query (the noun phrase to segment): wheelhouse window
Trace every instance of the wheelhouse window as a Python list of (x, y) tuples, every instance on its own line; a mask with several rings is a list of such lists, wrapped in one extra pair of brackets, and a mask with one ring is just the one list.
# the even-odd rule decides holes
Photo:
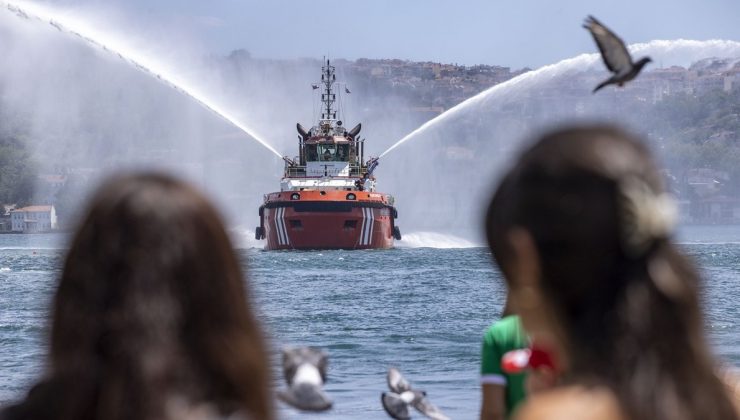
[(324, 145), (318, 145), (318, 148), (320, 161), (334, 161), (336, 154), (336, 146), (333, 144), (328, 144)]
[(317, 145), (313, 144), (315, 145), (308, 145), (306, 146), (307, 150), (307, 161), (318, 161), (318, 158)]
[(349, 161), (349, 144), (340, 144), (338, 145), (337, 146), (337, 151), (336, 160), (345, 162)]

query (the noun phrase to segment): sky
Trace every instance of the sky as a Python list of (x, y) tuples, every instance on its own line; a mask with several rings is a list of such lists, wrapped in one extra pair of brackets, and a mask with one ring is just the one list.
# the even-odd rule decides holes
[(740, 1), (736, 0), (462, 0), (453, 1), (429, 0), (285, 0), (253, 1), (223, 0), (206, 1), (180, 0), (45, 0), (50, 4), (112, 22), (111, 29), (127, 32), (133, 36), (176, 44), (180, 42), (209, 53), (226, 54), (235, 49), (245, 49), (258, 58), (332, 57), (352, 59), (363, 58), (392, 58), (465, 64), (497, 64), (516, 68), (527, 67), (534, 68), (585, 52), (596, 52), (593, 42), (581, 25), (587, 15), (592, 14), (614, 30), (628, 43), (645, 42), (656, 39), (723, 39), (740, 40)]

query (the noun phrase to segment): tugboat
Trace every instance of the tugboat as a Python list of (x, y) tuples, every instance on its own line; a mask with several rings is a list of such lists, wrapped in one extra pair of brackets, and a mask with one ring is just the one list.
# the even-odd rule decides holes
[(265, 250), (306, 249), (385, 249), (393, 247), (394, 239), (401, 240), (400, 230), (394, 223), (398, 215), (393, 196), (376, 191), (376, 180), (372, 173), (378, 166), (378, 158), (371, 158), (364, 163), (365, 138), (360, 138), (361, 123), (347, 131), (333, 107), (336, 101), (334, 86), (336, 82), (335, 68), (328, 59), (322, 69), (321, 82), (311, 85), (315, 89), (321, 88), (322, 113), (317, 125), (307, 131), (299, 122), (296, 126), (298, 131), (299, 155), (293, 159), (284, 156), (285, 168), (279, 191), (266, 194), (259, 210), (260, 223), (254, 232), (257, 240), (266, 239)]

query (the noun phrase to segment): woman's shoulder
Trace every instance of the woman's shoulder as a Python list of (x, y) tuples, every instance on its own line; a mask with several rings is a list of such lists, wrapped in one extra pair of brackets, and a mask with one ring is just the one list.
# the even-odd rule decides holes
[(528, 398), (516, 413), (515, 419), (522, 420), (570, 419), (575, 420), (583, 419), (622, 420), (626, 418), (621, 412), (617, 399), (611, 391), (603, 387), (588, 387), (572, 385), (542, 392)]
[(739, 417), (740, 417), (740, 370), (732, 368), (721, 368), (718, 372), (719, 377), (726, 386), (729, 396), (735, 407)]

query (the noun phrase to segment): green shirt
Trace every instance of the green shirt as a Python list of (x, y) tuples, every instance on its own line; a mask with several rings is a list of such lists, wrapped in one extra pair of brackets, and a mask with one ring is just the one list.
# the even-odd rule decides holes
[(508, 374), (502, 371), (501, 362), (503, 355), (509, 351), (528, 347), (528, 341), (518, 316), (507, 316), (490, 326), (484, 335), (481, 360), (481, 384), (489, 384), (505, 386), (506, 417), (509, 417), (520, 402), (524, 400), (525, 394), (525, 374)]

